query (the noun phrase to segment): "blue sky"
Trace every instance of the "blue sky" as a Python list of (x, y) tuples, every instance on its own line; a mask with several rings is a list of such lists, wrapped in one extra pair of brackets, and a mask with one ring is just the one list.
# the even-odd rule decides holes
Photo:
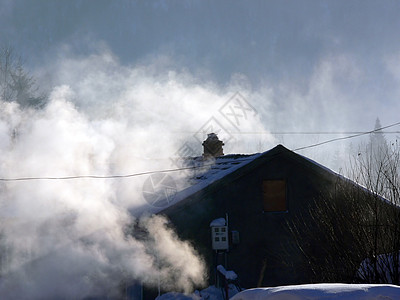
[(309, 75), (316, 63), (325, 56), (345, 53), (353, 55), (360, 63), (376, 68), (380, 68), (382, 56), (398, 52), (400, 44), (397, 34), (400, 24), (399, 16), (400, 4), (396, 1), (194, 1), (90, 1), (52, 1), (2, 0), (1, 17), (2, 41), (14, 45), (31, 64), (39, 63), (62, 45), (69, 45), (77, 55), (93, 52), (93, 41), (104, 41), (124, 63), (136, 63), (153, 55), (170, 55), (175, 58), (177, 63), (192, 69), (206, 68), (220, 81), (226, 80), (232, 73), (239, 72), (256, 81), (262, 78), (295, 78), (302, 74)]
[[(54, 79), (54, 62), (67, 58), (82, 59), (106, 50), (124, 67), (150, 66), (152, 74), (163, 74), (171, 71), (188, 76), (199, 85), (209, 86), (226, 91), (227, 86), (236, 86), (238, 90), (242, 89), (261, 116), (265, 129), (272, 131), (360, 131), (373, 129), (376, 117), (380, 118), (383, 126), (399, 121), (400, 71), (399, 63), (400, 59), (400, 3), (396, 1), (296, 1), (292, 0), (276, 1), (90, 1), (58, 1), (0, 0), (0, 42), (14, 47), (24, 58), (27, 66), (37, 75), (39, 83), (55, 85), (65, 83)], [(298, 146), (331, 137), (319, 136), (313, 140), (306, 140)], [(284, 142), (291, 138), (286, 136)]]

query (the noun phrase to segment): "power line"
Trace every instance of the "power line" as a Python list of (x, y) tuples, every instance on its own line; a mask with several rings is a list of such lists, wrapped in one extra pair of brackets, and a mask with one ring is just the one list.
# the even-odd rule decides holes
[[(352, 134), (350, 135), (357, 134), (365, 134), (365, 132), (363, 131), (229, 131), (230, 134), (235, 135), (261, 135), (265, 134), (280, 135), (335, 135)], [(400, 131), (384, 131), (381, 133), (388, 134), (400, 134)], [(180, 133), (193, 134), (196, 132), (192, 132), (189, 131), (185, 132), (178, 132)]]
[(398, 122), (393, 124), (379, 128), (367, 132), (363, 132), (356, 134), (344, 137), (337, 138), (328, 140), (323, 142), (321, 142), (306, 146), (294, 149), (291, 151), (297, 151), (315, 147), (333, 142), (343, 140), (349, 139), (365, 135), (380, 131), (384, 129), (400, 125), (400, 122)]
[[(302, 132), (298, 131), (300, 132), (270, 132), (271, 134), (282, 135), (330, 135), (349, 134), (353, 135), (360, 134), (366, 134), (365, 132), (359, 131), (336, 131), (338, 132), (330, 131), (325, 131), (317, 132), (319, 131), (313, 132)], [(388, 134), (400, 134), (400, 131), (384, 131), (381, 133)], [(256, 134), (258, 133), (253, 133)]]
[[(0, 178), (0, 180), (5, 182), (10, 181), (19, 181), (42, 180), (62, 180), (85, 179), (112, 179), (125, 178), (134, 177), (153, 174), (158, 173), (166, 173), (178, 171), (199, 168), (195, 166), (196, 167), (188, 167), (173, 169), (167, 169), (156, 171), (149, 171), (129, 174), (121, 175), (80, 175), (72, 176), (50, 177), (28, 177), (6, 178)], [(202, 165), (202, 167), (212, 166), (212, 164), (208, 165)]]
[[(216, 162), (212, 164), (203, 164), (198, 166), (184, 167), (172, 169), (168, 169), (153, 171), (149, 171), (129, 174), (119, 175), (78, 175), (74, 176), (46, 177), (28, 177), (6, 178), (0, 178), (0, 181), (6, 182), (15, 181), (20, 181), (43, 180), (62, 180), (85, 179), (112, 179), (125, 178), (136, 177), (145, 175), (149, 175), (159, 173), (167, 173), (185, 170), (198, 169), (207, 167), (211, 167), (217, 164), (223, 164), (227, 163), (223, 161), (221, 162)], [(247, 158), (240, 158), (241, 162), (252, 159), (251, 157)], [(248, 155), (251, 156), (253, 155)]]
[[(155, 171), (149, 171), (129, 174), (121, 175), (80, 175), (72, 176), (50, 177), (28, 177), (6, 178), (0, 178), (0, 181), (6, 182), (17, 181), (47, 180), (62, 180), (85, 179), (112, 179), (125, 178), (136, 177), (145, 175), (149, 175), (157, 173), (167, 173), (185, 170), (195, 169), (199, 168), (210, 167), (215, 164), (206, 165), (187, 167), (171, 169), (167, 169)], [(348, 136), (332, 139), (322, 142), (317, 143), (310, 145), (292, 149), (293, 152), (298, 151), (319, 146), (337, 141), (349, 139), (369, 134), (376, 132), (399, 125), (400, 125), (400, 122), (398, 122), (393, 124), (365, 132), (362, 132)], [(247, 160), (252, 158), (244, 158), (241, 160)], [(225, 162), (221, 162), (222, 165)]]

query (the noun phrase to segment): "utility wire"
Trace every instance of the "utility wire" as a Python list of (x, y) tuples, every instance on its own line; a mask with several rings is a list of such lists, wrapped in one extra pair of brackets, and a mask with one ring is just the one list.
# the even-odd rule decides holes
[[(295, 131), (297, 132), (270, 132), (271, 134), (278, 135), (330, 135), (349, 134), (353, 135), (360, 134), (366, 134), (365, 132), (359, 131), (347, 131), (349, 132), (342, 131), (344, 132), (336, 131), (338, 132), (324, 131), (319, 132), (317, 131), (303, 132), (299, 132)], [(381, 133), (388, 134), (399, 134), (400, 132), (400, 131), (384, 131)], [(248, 134), (262, 134), (262, 132), (248, 132)], [(246, 131), (245, 134), (247, 134)], [(267, 133), (269, 132), (264, 132)]]
[[(155, 171), (149, 171), (129, 174), (121, 175), (103, 175), (105, 176), (97, 175), (78, 175), (74, 176), (54, 177), (28, 177), (6, 178), (0, 178), (0, 181), (6, 182), (15, 181), (21, 181), (44, 180), (62, 180), (85, 179), (112, 179), (125, 178), (136, 177), (145, 175), (149, 175), (157, 173), (167, 173), (185, 170), (187, 170), (207, 167), (215, 164), (209, 164), (198, 166), (186, 167), (171, 169), (167, 169)], [(399, 125), (400, 125), (400, 122), (398, 122), (393, 124), (365, 132), (361, 132), (353, 135), (332, 139), (322, 142), (298, 148), (292, 149), (293, 152), (298, 151), (319, 146), (341, 140), (351, 139), (357, 137), (369, 134), (376, 132)], [(243, 158), (240, 160), (247, 160), (252, 158)], [(222, 164), (225, 162), (221, 162)]]
[[(347, 134), (365, 134), (365, 132), (363, 131), (229, 131), (230, 134), (235, 135), (235, 134), (242, 135), (261, 135), (265, 134), (280, 135), (337, 135), (342, 134), (340, 135)], [(400, 131), (384, 131), (381, 133), (388, 134), (400, 134)], [(196, 132), (186, 131), (184, 132), (175, 132), (180, 134), (182, 133), (187, 134), (193, 134)]]
[(365, 132), (360, 133), (344, 137), (343, 137), (332, 139), (322, 142), (294, 149), (291, 151), (297, 151), (315, 147), (333, 142), (343, 140), (349, 139), (365, 135), (377, 132), (387, 128), (393, 127), (399, 125), (400, 125), (400, 122), (398, 122), (393, 124), (379, 128), (375, 129), (371, 131)]
[[(137, 173), (121, 175), (103, 175), (105, 176), (97, 175), (78, 175), (74, 176), (54, 177), (29, 177), (7, 178), (0, 178), (0, 180), (5, 182), (10, 181), (18, 181), (41, 180), (62, 180), (85, 179), (112, 179), (125, 178), (134, 177), (153, 174), (158, 173), (166, 173), (184, 170), (199, 168), (197, 165), (192, 167), (188, 167), (172, 169), (167, 169), (156, 171), (149, 171)], [(203, 165), (199, 167), (203, 167), (212, 166), (213, 164), (208, 165)]]

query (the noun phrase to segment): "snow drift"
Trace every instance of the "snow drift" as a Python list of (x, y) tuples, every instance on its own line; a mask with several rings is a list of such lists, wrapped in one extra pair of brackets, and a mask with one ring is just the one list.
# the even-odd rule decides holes
[(306, 285), (298, 285), (269, 288), (258, 288), (242, 291), (230, 299), (235, 300), (323, 300), (352, 300), (356, 299), (361, 300), (393, 300), (400, 299), (400, 287), (392, 285), (352, 284), (310, 284)]

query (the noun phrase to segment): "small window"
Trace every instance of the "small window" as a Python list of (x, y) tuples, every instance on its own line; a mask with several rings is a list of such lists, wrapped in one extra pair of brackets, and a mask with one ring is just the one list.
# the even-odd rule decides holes
[(226, 241), (226, 237), (221, 237), (221, 241), (225, 242)]
[(221, 230), (221, 232), (226, 232), (226, 228), (224, 227), (222, 227)]
[(283, 212), (287, 211), (286, 187), (286, 180), (263, 180), (263, 210), (266, 212)]
[(215, 232), (219, 232), (219, 228), (217, 227), (215, 228), (214, 229)]
[(220, 238), (219, 240), (219, 237), (215, 237), (215, 241), (218, 242), (219, 242)]

